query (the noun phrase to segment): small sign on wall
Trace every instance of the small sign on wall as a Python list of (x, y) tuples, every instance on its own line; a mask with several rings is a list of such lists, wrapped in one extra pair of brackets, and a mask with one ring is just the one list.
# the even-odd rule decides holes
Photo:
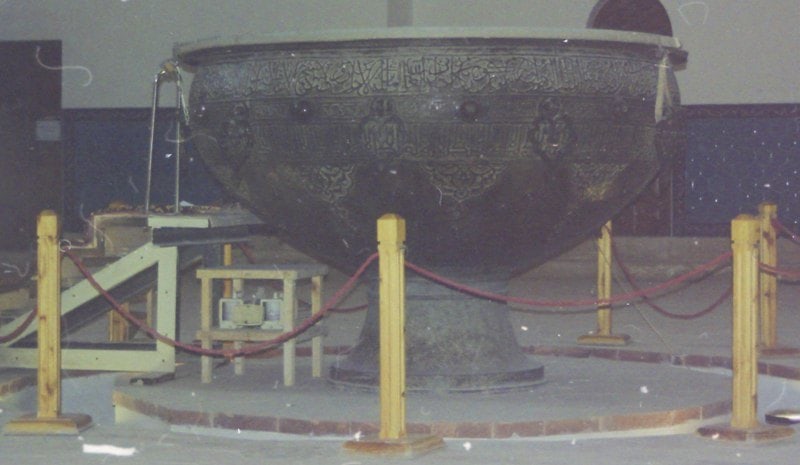
[(61, 140), (61, 120), (45, 119), (36, 121), (35, 135), (37, 141), (48, 142), (57, 142)]

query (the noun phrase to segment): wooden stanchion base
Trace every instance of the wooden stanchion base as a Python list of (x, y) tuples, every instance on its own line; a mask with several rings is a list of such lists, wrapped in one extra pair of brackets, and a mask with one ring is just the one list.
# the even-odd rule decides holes
[(698, 434), (703, 437), (715, 440), (720, 440), (740, 442), (757, 442), (772, 441), (784, 439), (791, 437), (794, 433), (794, 428), (787, 426), (759, 425), (753, 428), (735, 428), (727, 424), (720, 424), (702, 427), (697, 430)]
[(445, 446), (443, 439), (441, 437), (429, 435), (411, 435), (405, 438), (395, 439), (381, 439), (376, 436), (371, 436), (358, 440), (347, 441), (343, 446), (345, 450), (357, 453), (379, 456), (403, 456), (412, 458), (427, 453)]
[(587, 334), (579, 337), (578, 344), (589, 345), (622, 346), (627, 345), (630, 341), (630, 336), (626, 334), (610, 335)]
[(38, 418), (35, 413), (18, 418), (7, 423), (3, 429), (3, 434), (14, 435), (77, 435), (82, 431), (92, 426), (92, 418), (84, 414), (63, 414), (57, 417), (49, 418)]
[(800, 348), (785, 346), (777, 345), (770, 347), (759, 347), (758, 349), (760, 358), (761, 357), (777, 358), (784, 357), (794, 357), (800, 355)]

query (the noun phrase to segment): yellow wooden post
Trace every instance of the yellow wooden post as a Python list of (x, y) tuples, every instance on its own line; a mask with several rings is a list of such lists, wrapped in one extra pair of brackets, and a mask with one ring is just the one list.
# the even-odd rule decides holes
[(740, 215), (732, 223), (733, 275), (733, 304), (732, 365), (733, 373), (731, 426), (735, 428), (754, 428), (758, 423), (756, 416), (757, 386), (757, 359), (756, 346), (757, 342), (758, 266), (759, 222), (749, 215)]
[(612, 323), (611, 306), (607, 301), (611, 296), (612, 284), (611, 265), (612, 267), (611, 242), (611, 230), (612, 224), (610, 220), (605, 226), (601, 228), (601, 235), (597, 242), (598, 255), (597, 266), (597, 296), (599, 303), (597, 309), (597, 334), (604, 336), (610, 336)]
[[(771, 349), (775, 347), (777, 342), (776, 317), (777, 307), (777, 278), (773, 273), (759, 272), (759, 287), (760, 293), (759, 297), (760, 331), (760, 344), (763, 349)], [(777, 206), (772, 203), (760, 203), (759, 208), (760, 226), (761, 236), (759, 244), (759, 255), (761, 263), (773, 267), (777, 265), (776, 233), (772, 223), (777, 217)]]
[(405, 376), (405, 296), (404, 245), (406, 237), (405, 220), (396, 214), (386, 214), (378, 220), (377, 227), (379, 262), (379, 364), (380, 430), (377, 438), (358, 439), (345, 443), (344, 447), (349, 450), (384, 455), (415, 455), (444, 446), (442, 438), (430, 435), (409, 437), (406, 431)]
[(38, 369), (39, 387), (37, 417), (42, 418), (57, 418), (61, 412), (61, 379), (60, 372), (61, 362), (60, 339), (60, 278), (59, 227), (57, 215), (51, 211), (45, 211), (39, 217), (37, 227), (38, 244), (37, 271), (38, 329), (37, 334), (38, 348)]
[[(213, 319), (212, 312), (212, 279), (203, 275), (201, 278), (200, 289), (201, 298), (200, 307), (200, 335), (201, 349), (212, 349), (212, 340), (210, 334)], [(212, 380), (212, 374), (213, 360), (211, 356), (207, 355), (201, 355), (201, 383), (210, 383)]]
[[(800, 348), (778, 345), (777, 328), (777, 276), (773, 273), (759, 271), (759, 319), (760, 327), (759, 352), (762, 357), (796, 355), (800, 352)], [(764, 202), (759, 205), (760, 232), (759, 257), (762, 264), (772, 267), (777, 267), (777, 234), (773, 223), (777, 218), (777, 205), (770, 202)]]
[(380, 391), (381, 425), (379, 437), (383, 439), (399, 439), (406, 436), (405, 425), (405, 339), (404, 335), (405, 289), (404, 264), (405, 220), (395, 215), (384, 215), (378, 222), (379, 277), (380, 281), (379, 289), (380, 297), (379, 315), (380, 327)]
[(3, 431), (8, 434), (75, 434), (91, 425), (91, 417), (81, 414), (61, 415), (61, 321), (60, 317), (61, 297), (60, 282), (61, 278), (59, 241), (60, 237), (59, 219), (55, 212), (46, 209), (38, 216), (37, 227), (38, 246), (37, 253), (37, 300), (38, 316), (37, 339), (38, 348), (37, 395), (37, 414), (24, 416), (7, 424)]
[[(229, 242), (223, 245), (223, 255), (222, 260), (224, 266), (230, 266), (233, 264), (232, 253), (232, 246)], [(233, 294), (232, 284), (232, 280), (226, 278), (223, 282), (223, 298), (231, 298)]]
[(730, 440), (763, 440), (783, 438), (793, 434), (793, 428), (761, 425), (757, 418), (757, 386), (758, 364), (757, 348), (758, 327), (759, 243), (760, 221), (751, 215), (743, 215), (736, 216), (731, 225), (731, 232), (733, 259), (732, 346), (732, 408), (730, 425), (723, 425), (704, 427), (698, 430), (701, 435)]
[(601, 234), (597, 241), (597, 298), (599, 303), (597, 307), (597, 327), (596, 332), (580, 336), (578, 342), (582, 344), (595, 345), (626, 345), (629, 341), (629, 336), (624, 334), (612, 335), (612, 311), (610, 303), (607, 303), (612, 294), (612, 242), (611, 238), (612, 228), (612, 222), (608, 221), (601, 229)]

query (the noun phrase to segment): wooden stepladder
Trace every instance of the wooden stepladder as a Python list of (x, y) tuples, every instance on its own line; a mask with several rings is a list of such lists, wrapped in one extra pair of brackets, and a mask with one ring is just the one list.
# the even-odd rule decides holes
[(84, 414), (61, 414), (61, 274), (60, 269), (61, 263), (59, 245), (60, 233), (59, 220), (55, 212), (47, 210), (39, 215), (37, 222), (38, 247), (37, 252), (37, 291), (38, 319), (37, 340), (38, 345), (37, 398), (38, 406), (36, 414), (25, 415), (6, 424), (3, 433), (8, 434), (51, 435), (65, 435), (76, 434), (92, 425), (92, 418)]

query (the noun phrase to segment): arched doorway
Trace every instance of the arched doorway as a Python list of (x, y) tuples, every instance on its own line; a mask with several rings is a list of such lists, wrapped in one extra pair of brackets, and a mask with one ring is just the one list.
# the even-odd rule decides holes
[(587, 25), (588, 28), (632, 31), (672, 36), (672, 27), (666, 10), (659, 0), (599, 0), (591, 12)]

